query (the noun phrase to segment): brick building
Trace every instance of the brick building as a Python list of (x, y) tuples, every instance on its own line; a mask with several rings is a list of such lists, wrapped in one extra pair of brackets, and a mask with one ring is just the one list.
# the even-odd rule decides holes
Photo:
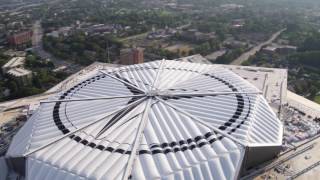
[(32, 31), (23, 31), (25, 32), (21, 32), (13, 34), (8, 37), (8, 40), (11, 45), (19, 45), (24, 44), (30, 42), (31, 42), (32, 38), (32, 33), (33, 35)]
[(144, 61), (144, 53), (142, 48), (130, 48), (126, 49), (122, 49), (120, 52), (120, 63), (124, 65), (136, 64), (143, 63)]

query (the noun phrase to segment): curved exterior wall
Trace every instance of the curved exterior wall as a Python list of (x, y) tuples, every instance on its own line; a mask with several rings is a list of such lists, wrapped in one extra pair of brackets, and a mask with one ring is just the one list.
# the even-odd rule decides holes
[(172, 61), (156, 61), (149, 63), (123, 67), (107, 71), (102, 71), (72, 88), (42, 103), (38, 110), (14, 138), (6, 156), (9, 159), (25, 157), (26, 161), (25, 177), (32, 180), (59, 179), (152, 179), (156, 178), (165, 179), (169, 178), (178, 179), (237, 179), (243, 168), (269, 158), (254, 155), (263, 151), (254, 147), (278, 147), (270, 150), (270, 154), (276, 154), (282, 142), (282, 125), (265, 100), (256, 88), (233, 73), (223, 68), (205, 65)]
[(262, 146), (260, 147), (248, 147), (245, 154), (244, 163), (242, 166), (242, 172), (244, 173), (245, 171), (258, 165), (269, 160), (271, 160), (277, 157), (277, 156), (280, 152), (282, 149), (282, 147), (280, 146)]
[(0, 157), (0, 180), (5, 180), (7, 176), (8, 170), (8, 168), (4, 157)]

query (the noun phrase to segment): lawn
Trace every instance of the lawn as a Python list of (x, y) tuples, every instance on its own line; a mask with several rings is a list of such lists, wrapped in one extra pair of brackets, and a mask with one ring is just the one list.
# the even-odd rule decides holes
[(316, 103), (320, 104), (320, 95), (319, 95), (315, 97), (314, 100)]

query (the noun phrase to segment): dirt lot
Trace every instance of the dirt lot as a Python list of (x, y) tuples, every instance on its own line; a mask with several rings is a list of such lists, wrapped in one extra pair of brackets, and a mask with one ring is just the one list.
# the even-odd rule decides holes
[(176, 45), (169, 46), (165, 48), (167, 50), (173, 52), (180, 52), (180, 53), (184, 52), (188, 54), (190, 50), (191, 51), (193, 49), (190, 45), (186, 44), (174, 44)]

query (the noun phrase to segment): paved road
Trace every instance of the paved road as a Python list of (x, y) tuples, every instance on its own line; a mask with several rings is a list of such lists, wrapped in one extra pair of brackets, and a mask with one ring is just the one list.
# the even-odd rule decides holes
[(35, 22), (33, 26), (33, 35), (32, 39), (33, 51), (39, 56), (43, 59), (49, 59), (54, 63), (55, 67), (64, 66), (70, 67), (67, 69), (72, 73), (76, 72), (82, 69), (83, 67), (79, 65), (60, 59), (54, 56), (48, 52), (46, 52), (43, 48), (42, 40), (43, 36), (43, 30), (41, 26), (41, 21), (39, 20)]
[(32, 39), (33, 51), (42, 58), (45, 59), (49, 59), (57, 66), (66, 65), (70, 64), (59, 59), (54, 57), (54, 56), (49, 53), (45, 51), (44, 50), (42, 45), (43, 31), (42, 27), (41, 26), (41, 21), (39, 20), (35, 22), (33, 26), (33, 35)]
[[(17, 8), (9, 10), (5, 10), (1, 12), (0, 13), (1, 14), (10, 13), (14, 13), (26, 8), (29, 8), (39, 6), (43, 4), (41, 3), (34, 3), (30, 4), (24, 3), (19, 4), (11, 5), (14, 6), (12, 7), (17, 6)], [(1, 9), (2, 8), (6, 7), (4, 6), (1, 6), (3, 7), (0, 6)], [(11, 7), (9, 6), (5, 6), (7, 7)]]
[(33, 25), (33, 30), (32, 43), (33, 47), (35, 47), (39, 46), (41, 42), (42, 34), (41, 24), (40, 20), (37, 20)]
[(286, 28), (282, 29), (275, 33), (266, 41), (261, 43), (250, 50), (244, 53), (230, 64), (235, 65), (240, 65), (247, 60), (248, 60), (249, 57), (255, 54), (259, 51), (260, 51), (262, 47), (271, 43), (277, 38), (278, 38), (279, 35), (287, 29)]

